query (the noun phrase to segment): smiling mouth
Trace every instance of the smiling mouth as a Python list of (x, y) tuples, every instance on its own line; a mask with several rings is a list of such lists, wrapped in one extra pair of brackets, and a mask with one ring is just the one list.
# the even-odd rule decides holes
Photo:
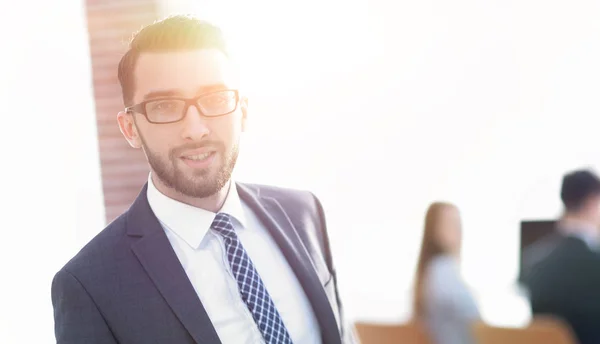
[(201, 161), (205, 160), (209, 158), (216, 153), (214, 152), (208, 152), (204, 153), (195, 155), (183, 156), (182, 158), (187, 160), (196, 161)]

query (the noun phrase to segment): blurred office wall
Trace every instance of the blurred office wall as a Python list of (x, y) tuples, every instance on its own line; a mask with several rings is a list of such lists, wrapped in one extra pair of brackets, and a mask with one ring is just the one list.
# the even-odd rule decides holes
[(128, 48), (129, 42), (133, 34), (144, 26), (150, 24), (158, 18), (157, 8), (159, 0), (85, 0), (86, 6), (94, 93), (96, 104), (96, 110), (103, 190), (106, 210), (106, 221), (110, 222), (127, 209), (147, 179), (149, 170), (142, 151), (131, 148), (122, 135), (117, 125), (116, 114), (124, 108), (117, 71), (119, 61)]

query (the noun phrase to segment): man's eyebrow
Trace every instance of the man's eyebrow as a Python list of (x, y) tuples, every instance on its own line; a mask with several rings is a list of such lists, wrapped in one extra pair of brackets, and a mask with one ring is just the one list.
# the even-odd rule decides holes
[[(144, 95), (143, 100), (149, 100), (157, 98), (168, 97), (183, 97), (183, 92), (178, 89), (166, 89), (164, 90), (155, 90), (151, 91)], [(227, 89), (227, 87), (223, 84), (212, 84), (210, 85), (205, 85), (198, 88), (196, 94), (198, 95), (209, 92)]]
[(199, 95), (203, 93), (211, 92), (213, 91), (224, 90), (228, 88), (223, 84), (212, 84), (210, 85), (205, 85), (198, 88), (197, 93)]
[(179, 90), (175, 89), (166, 89), (164, 90), (155, 90), (145, 94), (143, 99), (146, 100), (163, 97), (177, 97), (182, 96), (183, 93)]

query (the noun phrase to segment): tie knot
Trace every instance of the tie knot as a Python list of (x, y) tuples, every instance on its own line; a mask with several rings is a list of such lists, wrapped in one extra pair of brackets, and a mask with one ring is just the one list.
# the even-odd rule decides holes
[(213, 221), (211, 225), (211, 229), (212, 229), (224, 237), (235, 238), (235, 233), (233, 225), (231, 219), (229, 215), (225, 213), (218, 213)]

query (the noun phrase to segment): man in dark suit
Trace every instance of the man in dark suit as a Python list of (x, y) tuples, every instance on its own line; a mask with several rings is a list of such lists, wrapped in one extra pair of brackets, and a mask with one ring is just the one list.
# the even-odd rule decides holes
[(590, 171), (576, 171), (566, 175), (563, 179), (561, 195), (566, 211), (558, 226), (559, 235), (555, 236), (556, 240), (551, 249), (531, 268), (524, 281), (529, 290), (533, 315), (546, 314), (562, 318), (569, 324), (582, 344), (600, 343), (600, 328), (598, 324), (600, 317), (600, 274), (599, 231), (600, 217), (600, 179)]
[(552, 231), (551, 233), (541, 238), (524, 248), (521, 260), (521, 265), (519, 277), (519, 282), (523, 282), (524, 277), (529, 275), (532, 268), (534, 267), (545, 258), (562, 242), (565, 237), (561, 230), (560, 223), (551, 224), (553, 228), (548, 228), (548, 231)]
[(150, 177), (132, 206), (99, 234), (56, 274), (52, 288), (57, 343), (264, 343), (353, 343), (352, 331), (345, 327), (323, 210), (316, 196), (307, 192), (233, 182), (231, 178), (238, 154), (240, 137), (247, 120), (247, 101), (237, 88), (237, 80), (220, 29), (193, 17), (175, 16), (148, 26), (136, 35), (119, 65), (119, 77), (126, 109), (117, 116), (121, 131), (132, 147), (143, 149), (151, 169)]

